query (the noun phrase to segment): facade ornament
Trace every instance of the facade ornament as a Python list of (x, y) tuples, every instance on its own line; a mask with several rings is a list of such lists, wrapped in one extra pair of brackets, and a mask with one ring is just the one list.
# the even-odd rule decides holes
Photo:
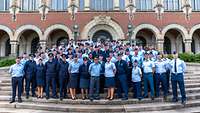
[(182, 9), (185, 14), (185, 17), (188, 21), (190, 19), (190, 15), (192, 12), (192, 8), (190, 2), (190, 0), (183, 0), (184, 2), (183, 1), (183, 5)]
[(16, 14), (19, 13), (20, 7), (19, 8), (20, 1), (18, 0), (13, 0), (11, 4), (10, 11), (10, 12), (12, 15), (12, 21), (16, 22), (14, 21), (16, 21)]
[(135, 0), (129, 0), (129, 4), (126, 6), (126, 10), (129, 15), (129, 20), (133, 20), (134, 14), (136, 11), (136, 9)]
[(162, 19), (162, 13), (164, 13), (164, 9), (163, 0), (155, 0), (155, 8), (154, 6), (155, 11), (157, 14), (157, 18), (158, 20)]
[(46, 15), (48, 12), (50, 8), (48, 5), (48, 0), (41, 0), (40, 4), (41, 2), (41, 4), (39, 8), (39, 11), (41, 15), (41, 20), (46, 20)]
[(74, 20), (75, 20), (76, 13), (78, 12), (78, 5), (76, 4), (76, 0), (71, 0), (71, 2), (69, 6), (69, 12), (71, 15), (71, 19)]

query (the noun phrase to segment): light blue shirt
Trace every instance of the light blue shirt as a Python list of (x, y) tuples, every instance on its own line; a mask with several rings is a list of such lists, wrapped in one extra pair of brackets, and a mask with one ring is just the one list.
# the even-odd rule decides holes
[(28, 60), (29, 59), (23, 59), (25, 58), (21, 59), (20, 63), (24, 66), (25, 64)]
[(96, 77), (100, 76), (101, 68), (101, 64), (97, 63), (99, 64), (93, 63), (91, 64), (90, 64), (89, 68), (89, 72), (91, 76), (95, 76)]
[(15, 64), (10, 67), (9, 72), (11, 75), (11, 77), (20, 77), (24, 76), (24, 65), (20, 63), (21, 64)]
[(153, 71), (154, 66), (155, 68), (154, 62), (149, 60), (145, 60), (145, 62), (144, 60), (142, 65), (144, 73), (152, 73)]
[(175, 59), (174, 59), (170, 62), (170, 66), (171, 72), (175, 74), (179, 73), (184, 73), (186, 69), (186, 65), (184, 61), (178, 58), (176, 60), (176, 64), (177, 72), (175, 73)]
[(142, 57), (138, 55), (137, 56), (133, 55), (135, 56), (132, 56), (132, 63), (134, 64), (135, 59), (138, 63), (140, 67), (141, 67), (143, 60), (142, 62)]
[(115, 76), (114, 71), (115, 69), (116, 71), (116, 67), (114, 63), (110, 62), (106, 62), (105, 65), (105, 77), (114, 77)]
[(132, 81), (135, 82), (140, 82), (141, 80), (141, 74), (142, 74), (141, 70), (138, 66), (134, 68), (133, 66), (132, 73)]
[(80, 63), (78, 62), (74, 62), (74, 60), (71, 64), (70, 62), (69, 68), (70, 69), (68, 69), (70, 73), (79, 73), (79, 71)]
[(170, 64), (171, 60), (167, 58), (163, 58), (162, 60), (166, 63), (167, 67), (167, 71), (170, 70)]
[(155, 62), (155, 69), (156, 73), (163, 74), (161, 73), (166, 73), (167, 67), (167, 63), (166, 62), (161, 60), (160, 62), (159, 60)]

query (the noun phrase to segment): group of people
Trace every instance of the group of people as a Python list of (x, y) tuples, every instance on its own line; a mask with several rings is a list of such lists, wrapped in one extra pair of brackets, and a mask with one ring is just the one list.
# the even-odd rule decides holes
[[(178, 102), (177, 83), (179, 86), (182, 98), (182, 104), (185, 104), (186, 100), (184, 81), (184, 73), (186, 69), (186, 65), (185, 62), (178, 58), (178, 54), (174, 51), (174, 58), (170, 60), (166, 55), (153, 48), (138, 46), (132, 46), (128, 43), (125, 44), (120, 41), (111, 41), (102, 43), (100, 42), (82, 41), (75, 43), (71, 40), (67, 45), (63, 44), (58, 46), (54, 45), (51, 49), (47, 48), (44, 52), (40, 47), (35, 54), (30, 54), (28, 59), (26, 52), (20, 57), (16, 57), (16, 64), (11, 66), (9, 72), (12, 77), (12, 99), (10, 103), (15, 102), (16, 93), (16, 89), (18, 86), (18, 102), (22, 102), (21, 96), (24, 91), (28, 100), (30, 93), (30, 88), (31, 90), (32, 97), (43, 98), (43, 92), (45, 92), (46, 99), (53, 98), (60, 98), (61, 102), (64, 98), (68, 98), (68, 90), (70, 93), (70, 98), (73, 100), (77, 99), (77, 90), (80, 90), (82, 99), (99, 100), (101, 91), (102, 93), (107, 87), (107, 95), (106, 99), (113, 100), (115, 96), (115, 89), (117, 93), (116, 98), (120, 98), (123, 100), (128, 100), (128, 94), (131, 88), (133, 88), (133, 98), (137, 98), (139, 100), (149, 97), (148, 93), (150, 90), (150, 96), (153, 101), (155, 97), (160, 97), (160, 89), (162, 90), (163, 99), (166, 100), (169, 93), (170, 85), (172, 88), (173, 97), (172, 102)], [(171, 86), (170, 83), (170, 78), (171, 80)]]

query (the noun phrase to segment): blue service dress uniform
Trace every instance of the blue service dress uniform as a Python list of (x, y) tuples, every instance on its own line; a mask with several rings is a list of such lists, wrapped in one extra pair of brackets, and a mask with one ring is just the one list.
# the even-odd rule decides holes
[(36, 82), (37, 80), (36, 84), (37, 82), (37, 86), (43, 86), (44, 88), (45, 82), (45, 68), (44, 64), (38, 64), (36, 67)]
[(82, 89), (88, 89), (89, 87), (90, 79), (90, 75), (88, 69), (89, 71), (89, 67), (90, 63), (89, 62), (86, 64), (83, 63), (79, 68), (80, 78), (80, 83), (79, 87)]
[(68, 69), (70, 74), (71, 74), (69, 78), (68, 88), (77, 88), (78, 86), (79, 71), (80, 63), (78, 61), (76, 62), (73, 61), (72, 64), (71, 62)]
[(61, 100), (64, 96), (65, 99), (67, 96), (67, 87), (69, 76), (68, 67), (69, 69), (69, 64), (66, 60), (66, 62), (62, 61), (60, 61), (57, 66), (57, 68), (59, 75), (59, 88), (60, 96)]
[(34, 60), (30, 60), (26, 62), (24, 66), (25, 77), (26, 83), (25, 87), (26, 93), (27, 98), (29, 96), (30, 86), (31, 84), (32, 92), (32, 96), (35, 96), (36, 82), (36, 78), (35, 74), (36, 70), (36, 62)]

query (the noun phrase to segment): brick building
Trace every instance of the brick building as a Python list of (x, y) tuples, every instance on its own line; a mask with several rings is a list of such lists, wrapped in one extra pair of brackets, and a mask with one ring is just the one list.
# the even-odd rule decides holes
[(89, 39), (94, 40), (122, 40), (128, 39), (127, 34), (127, 27), (129, 23), (129, 11), (128, 6), (133, 4), (133, 18), (130, 23), (134, 26), (132, 39), (137, 40), (138, 44), (157, 47), (161, 51), (165, 51), (169, 53), (176, 50), (180, 53), (185, 52), (191, 52), (198, 53), (200, 50), (200, 0), (75, 0), (75, 12), (75, 20), (71, 18), (73, 12), (70, 6), (71, 6), (73, 0), (0, 0), (0, 57), (11, 55), (19, 55), (25, 52), (30, 53), (35, 51), (38, 45), (42, 46), (43, 48), (50, 47), (54, 44), (58, 44), (62, 42), (66, 42), (70, 39), (74, 39), (73, 32), (73, 24), (78, 24), (80, 34), (78, 37), (79, 40), (85, 40)]

